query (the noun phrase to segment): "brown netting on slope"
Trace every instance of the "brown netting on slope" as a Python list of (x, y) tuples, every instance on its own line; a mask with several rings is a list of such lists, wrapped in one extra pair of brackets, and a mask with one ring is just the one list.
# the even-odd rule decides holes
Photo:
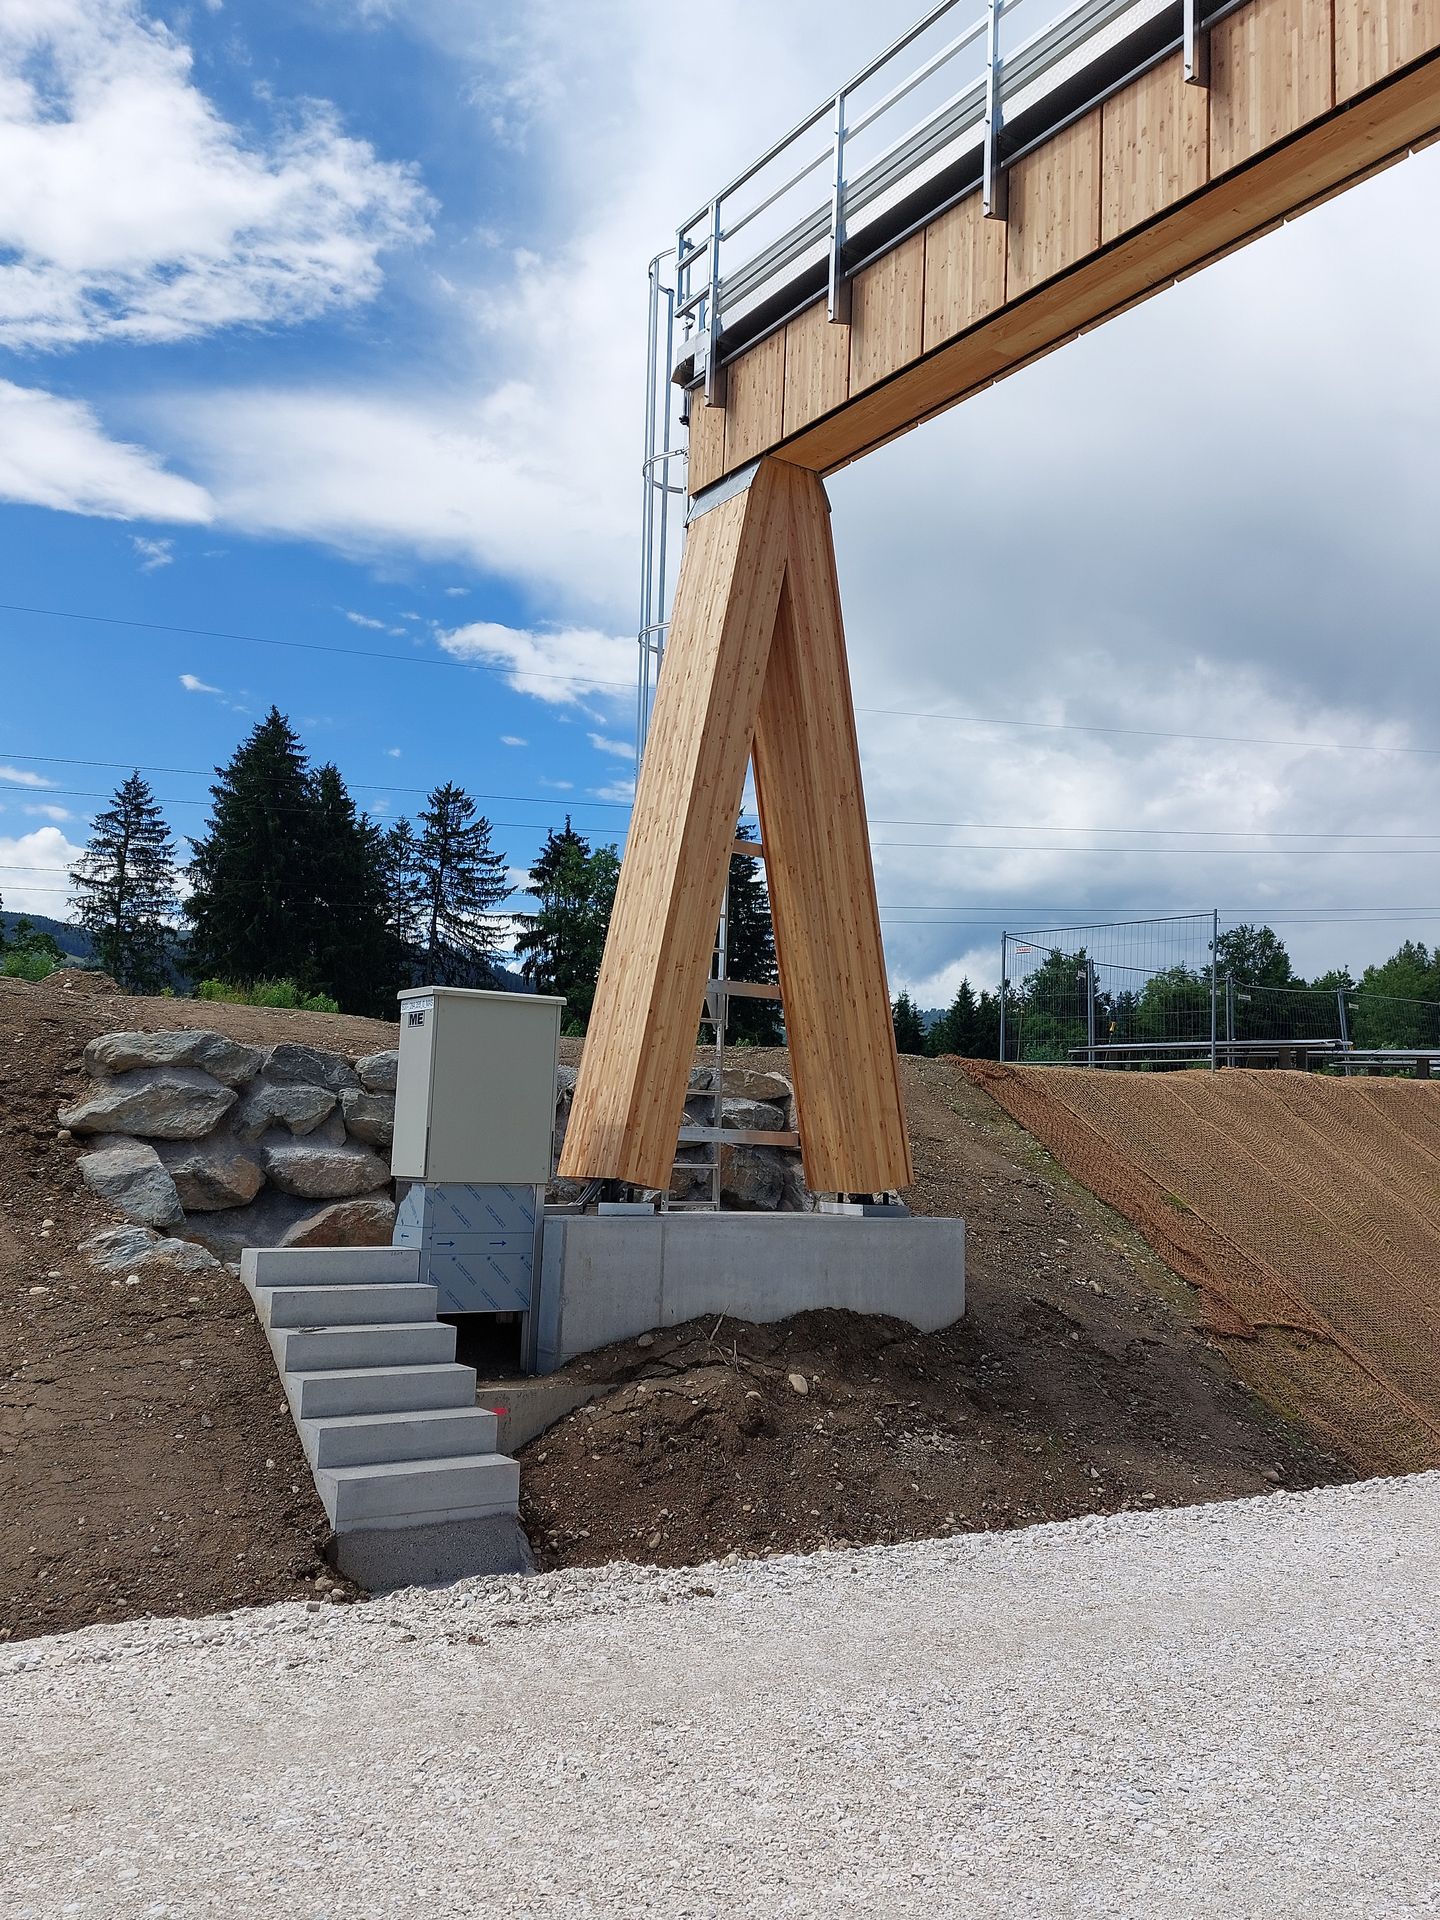
[(1236, 1369), (1275, 1404), (1319, 1429), (1364, 1470), (1403, 1470), (1440, 1465), (1440, 1089), (1414, 1081), (1335, 1078), (1270, 1071), (1147, 1074), (1022, 1067), (967, 1061), (959, 1064), (1096, 1195), (1135, 1223), (1169, 1266), (1200, 1291), (1206, 1319), (1216, 1333), (1228, 1337)]

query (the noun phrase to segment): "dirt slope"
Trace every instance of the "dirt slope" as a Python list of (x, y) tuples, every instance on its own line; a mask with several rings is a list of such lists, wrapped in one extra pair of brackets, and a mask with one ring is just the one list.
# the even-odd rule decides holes
[[(1196, 1292), (1174, 1277), (1135, 1230), (1076, 1183), (951, 1062), (902, 1061), (917, 1180), (907, 1197), (916, 1212), (962, 1213), (967, 1223), (967, 1316), (957, 1328), (924, 1337), (897, 1322), (815, 1313), (769, 1328), (707, 1321), (589, 1356), (565, 1370), (580, 1379), (619, 1383), (522, 1453), (523, 1513), (543, 1565), (592, 1564), (619, 1556), (671, 1564), (836, 1541), (869, 1543), (1151, 1505), (1188, 1503), (1348, 1477), (1348, 1468), (1264, 1407), (1237, 1378), (1201, 1317)], [(757, 1067), (784, 1066), (784, 1055), (756, 1054)]]
[(1372, 1471), (1440, 1466), (1440, 1088), (1415, 1081), (1248, 1070), (1156, 1075), (1018, 1068), (971, 1062), (968, 1071), (1093, 1190), (1140, 1225), (1171, 1266), (1195, 1283), (1236, 1367), (1275, 1403), (1295, 1409), (1320, 1434)]
[[(948, 1063), (906, 1061), (905, 1086), (917, 1167), (916, 1210), (965, 1214), (969, 1230), (969, 1313), (959, 1329), (923, 1338), (894, 1323), (821, 1313), (770, 1329), (707, 1324), (581, 1362), (576, 1370), (618, 1386), (523, 1455), (525, 1514), (546, 1563), (624, 1557), (673, 1562), (837, 1539), (891, 1539), (1123, 1507), (1211, 1499), (1346, 1476), (1347, 1469), (1264, 1408), (1230, 1370), (1195, 1301), (1131, 1228), (1077, 1185), (981, 1091)], [(56, 1141), (54, 1111), (82, 1077), (81, 1049), (94, 1034), (128, 1027), (210, 1026), (261, 1045), (287, 1037), (361, 1053), (394, 1043), (394, 1029), (373, 1021), (92, 993), (75, 985), (0, 981), (0, 1512), (0, 1634), (35, 1634), (143, 1612), (199, 1613), (311, 1591), (326, 1527), (249, 1300), (229, 1276), (158, 1278), (114, 1289), (74, 1258), (76, 1242), (113, 1217), (78, 1186), (74, 1147)], [(755, 1053), (756, 1068), (785, 1067), (784, 1053)]]

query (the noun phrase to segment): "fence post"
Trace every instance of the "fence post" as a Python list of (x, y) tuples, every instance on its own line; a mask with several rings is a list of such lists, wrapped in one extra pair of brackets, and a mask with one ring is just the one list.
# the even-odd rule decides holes
[(1218, 956), (1218, 908), (1212, 915), (1212, 928), (1210, 986), (1210, 1069), (1213, 1075), (1217, 1069), (1217, 978)]
[(998, 1054), (1000, 1062), (1004, 1063), (1006, 1056), (1006, 1035), (1008, 934), (1002, 930), (1002, 947), (999, 1004), (999, 1045)]
[(1227, 972), (1225, 983), (1226, 1013), (1226, 1032), (1227, 1040), (1231, 1045), (1231, 1050), (1226, 1063), (1232, 1067), (1236, 1063), (1232, 1045), (1236, 1037), (1235, 1001), (1234, 980), (1233, 973)]
[(1348, 1018), (1346, 999), (1346, 991), (1343, 987), (1336, 990), (1340, 1038), (1343, 1046), (1348, 1049), (1349, 1045)]
[(1094, 964), (1087, 955), (1086, 967), (1087, 1020), (1088, 1065), (1093, 1069), (1096, 1065), (1095, 978)]

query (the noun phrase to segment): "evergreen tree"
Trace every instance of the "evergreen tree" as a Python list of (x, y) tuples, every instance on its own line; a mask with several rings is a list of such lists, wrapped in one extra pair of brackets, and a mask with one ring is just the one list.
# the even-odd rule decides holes
[(86, 850), (71, 871), (77, 921), (91, 937), (100, 966), (130, 993), (154, 994), (168, 982), (168, 959), (178, 907), (174, 845), (147, 781), (136, 771), (117, 789), (111, 806), (95, 816)]
[(379, 831), (367, 817), (359, 815), (336, 767), (328, 763), (314, 776), (309, 830), (311, 858), (311, 951), (302, 984), (335, 998), (346, 1013), (389, 1013), (397, 979), (392, 970), (386, 937), (385, 902), (381, 872)]
[(516, 954), (523, 956), (521, 972), (539, 992), (562, 995), (566, 1000), (566, 1029), (584, 1033), (591, 1010), (619, 871), (619, 858), (613, 845), (593, 850), (567, 817), (562, 833), (549, 832), (530, 874), (531, 890), (539, 902), (537, 913), (519, 916), (523, 928), (515, 943)]
[[(727, 973), (735, 980), (766, 984), (778, 979), (772, 916), (762, 863), (746, 856), (732, 856), (729, 873), (729, 909), (727, 931)], [(738, 997), (729, 1003), (729, 1034), (742, 1043), (769, 1046), (783, 1044), (784, 1030), (779, 1002)], [(752, 827), (738, 826), (736, 838), (751, 841), (756, 837)]]
[(194, 844), (189, 873), (193, 889), (184, 909), (192, 927), (190, 954), (194, 972), (248, 984), (261, 979), (310, 978), (314, 930), (313, 858), (309, 829), (312, 812), (312, 791), (303, 747), (284, 716), (274, 706), (218, 773), (208, 830)]
[(968, 1057), (974, 1057), (977, 1037), (978, 1008), (975, 993), (967, 978), (962, 978), (952, 1003), (943, 1016), (933, 1024), (926, 1036), (926, 1052), (937, 1055), (946, 1054)]
[(415, 984), (425, 901), (425, 892), (418, 841), (410, 822), (401, 818), (380, 837), (377, 858), (381, 886), (389, 973), (397, 987)]
[(922, 1054), (925, 1050), (925, 1032), (918, 1012), (907, 990), (902, 990), (891, 1008), (897, 1049), (901, 1054)]
[(494, 911), (511, 891), (504, 873), (504, 855), (491, 850), (489, 819), (477, 813), (473, 798), (451, 782), (431, 792), (427, 808), (421, 814), (419, 857), (423, 887), (423, 969), (427, 982), (442, 985), (474, 985), (493, 976), (491, 957), (498, 945), (500, 930)]

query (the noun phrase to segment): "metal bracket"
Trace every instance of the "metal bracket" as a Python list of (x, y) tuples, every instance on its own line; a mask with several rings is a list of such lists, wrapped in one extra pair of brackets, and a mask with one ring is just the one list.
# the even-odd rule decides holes
[(852, 283), (843, 266), (843, 250), (845, 242), (845, 145), (846, 141), (845, 96), (843, 90), (835, 99), (833, 129), (833, 162), (827, 305), (828, 322), (832, 324), (850, 324), (852, 308)]
[(1006, 221), (1008, 217), (1008, 176), (1002, 164), (1001, 139), (1003, 116), (1002, 67), (1000, 47), (1000, 29), (1005, 0), (988, 0), (986, 40), (986, 81), (983, 150), (982, 209), (984, 218)]
[(1184, 80), (1186, 84), (1208, 88), (1210, 84), (1210, 36), (1201, 19), (1201, 0), (1183, 0), (1183, 42)]

